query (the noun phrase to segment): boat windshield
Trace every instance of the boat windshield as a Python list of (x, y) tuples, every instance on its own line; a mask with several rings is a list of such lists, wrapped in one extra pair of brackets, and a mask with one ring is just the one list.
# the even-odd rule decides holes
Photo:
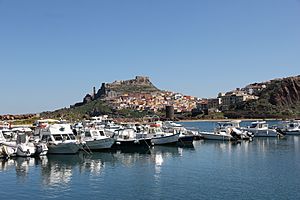
[(90, 131), (86, 131), (85, 133), (85, 137), (91, 137), (91, 135)]
[(252, 123), (254, 124), (251, 124), (250, 128), (256, 128), (257, 127), (257, 123)]
[(76, 139), (74, 135), (72, 134), (70, 134), (68, 135), (71, 140), (75, 140)]
[(105, 136), (104, 131), (100, 131), (100, 135), (103, 136)]
[(99, 135), (97, 131), (92, 131), (92, 136), (97, 137)]
[(61, 135), (53, 135), (53, 136), (56, 141), (62, 141), (63, 139)]
[(289, 124), (290, 129), (291, 128), (294, 128), (296, 126), (294, 125), (296, 124), (293, 123)]
[(50, 135), (43, 135), (41, 140), (45, 142), (47, 142), (51, 140), (51, 139)]

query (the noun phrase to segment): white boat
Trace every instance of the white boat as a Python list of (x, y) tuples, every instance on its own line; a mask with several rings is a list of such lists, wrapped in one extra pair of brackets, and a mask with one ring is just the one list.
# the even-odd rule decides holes
[[(48, 149), (46, 145), (41, 143), (37, 141), (29, 140), (31, 139), (29, 135), (32, 133), (31, 129), (25, 129), (21, 128), (19, 129), (15, 129), (9, 134), (11, 134), (6, 140), (4, 136), (3, 135), (1, 130), (1, 138), (2, 138), (0, 143), (2, 144), (2, 153), (8, 157), (15, 157), (13, 156), (26, 157), (35, 156), (46, 155)], [(5, 133), (8, 134), (8, 132)]]
[(291, 121), (287, 121), (283, 123), (284, 126), (282, 128), (283, 133), (285, 133), (287, 135), (300, 135), (300, 120), (289, 120)]
[(216, 132), (201, 132), (201, 137), (202, 135), (203, 139), (212, 140), (225, 140), (229, 141), (234, 140), (236, 139), (231, 135), (230, 134), (230, 133), (223, 131), (220, 131)]
[(17, 156), (21, 157), (38, 156), (42, 156), (47, 154), (48, 150), (46, 143), (41, 142), (38, 140), (35, 141), (30, 139), (33, 133), (31, 129), (26, 127), (20, 127), (18, 128), (13, 128), (12, 131), (16, 133), (17, 137), (16, 139), (17, 153), (16, 151)]
[(107, 149), (111, 148), (115, 141), (115, 139), (107, 136), (104, 131), (104, 129), (99, 129), (91, 128), (87, 128), (83, 131), (85, 132), (81, 134), (81, 141), (82, 139), (85, 143), (84, 148), (90, 150), (96, 150)]
[(180, 124), (176, 123), (173, 121), (164, 121), (162, 125), (164, 128), (179, 128), (184, 127)]
[(189, 130), (180, 124), (176, 123), (172, 121), (165, 121), (162, 126), (164, 132), (171, 133), (179, 133), (178, 144), (179, 145), (181, 146), (192, 145), (195, 138), (198, 137), (199, 137), (199, 132), (195, 130)]
[(246, 128), (242, 128), (242, 130), (245, 130), (250, 132), (254, 134), (255, 137), (273, 137), (282, 136), (281, 132), (280, 134), (276, 129), (271, 129), (266, 122), (267, 121), (255, 121), (257, 122), (252, 122), (250, 126)]
[(82, 145), (75, 137), (72, 131), (70, 124), (43, 124), (43, 126), (38, 126), (35, 131), (36, 134), (39, 134), (39, 137), (40, 141), (45, 142), (47, 143), (48, 151), (49, 154), (76, 154), (82, 146)]
[(117, 149), (125, 149), (144, 148), (149, 149), (151, 146), (151, 138), (148, 138), (145, 133), (138, 132), (135, 130), (131, 128), (122, 128), (124, 129), (117, 130), (115, 131), (114, 136), (113, 136), (116, 140), (112, 148)]
[(240, 140), (248, 140), (252, 141), (254, 136), (254, 134), (248, 131), (241, 129), (240, 125), (239, 125), (241, 121), (239, 120), (233, 120), (231, 121), (217, 122), (217, 126), (218, 125), (215, 131), (217, 132), (221, 131), (231, 133), (229, 134), (235, 138), (235, 139)]
[(176, 132), (175, 130), (172, 132), (164, 132), (159, 126), (155, 125), (153, 127), (153, 125), (149, 127), (147, 131), (147, 137), (150, 137), (151, 139), (151, 143), (154, 145), (166, 145), (177, 144), (179, 138), (180, 132)]
[(12, 144), (14, 143), (8, 142), (6, 140), (6, 139), (3, 134), (2, 130), (0, 130), (0, 158), (5, 158), (9, 157), (16, 156), (16, 146)]

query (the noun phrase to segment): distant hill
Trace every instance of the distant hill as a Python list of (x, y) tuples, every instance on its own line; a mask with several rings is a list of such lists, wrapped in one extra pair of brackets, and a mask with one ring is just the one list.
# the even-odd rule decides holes
[(236, 105), (231, 107), (230, 110), (225, 112), (225, 116), (232, 118), (240, 118), (238, 117), (247, 118), (279, 118), (300, 118), (300, 76), (296, 76), (279, 79), (275, 79), (264, 83), (266, 87), (255, 95), (259, 95), (259, 99), (240, 103)]
[(127, 94), (138, 93), (152, 94), (161, 91), (154, 86), (148, 77), (142, 76), (136, 76), (135, 79), (127, 80), (114, 81), (113, 83), (102, 83), (100, 89), (96, 92), (95, 86), (92, 94), (87, 94), (83, 99), (83, 101), (70, 106), (70, 108), (65, 108), (61, 109), (51, 112), (45, 112), (41, 113), (41, 117), (63, 118), (70, 119), (82, 119), (82, 118), (96, 115), (107, 114), (113, 117), (142, 117), (148, 114), (154, 114), (147, 112), (140, 112), (140, 111), (125, 109), (127, 110), (114, 110), (110, 104), (108, 103), (110, 98)]
[[(261, 83), (254, 83), (249, 85), (244, 88), (253, 88), (253, 94), (259, 98), (257, 99), (250, 100), (231, 105), (228, 110), (224, 111), (224, 116), (230, 118), (300, 118), (300, 76), (294, 76), (280, 79), (276, 79)], [(95, 115), (107, 114), (113, 117), (139, 118), (148, 115), (155, 114), (151, 111), (139, 111), (135, 109), (124, 109), (118, 110), (113, 108), (110, 100), (115, 97), (123, 96), (122, 95), (142, 93), (149, 94), (154, 94), (161, 91), (153, 85), (148, 77), (137, 76), (135, 79), (122, 81), (116, 81), (112, 83), (102, 83), (101, 88), (96, 92), (95, 87), (92, 94), (87, 94), (84, 98), (82, 102), (77, 103), (69, 108), (65, 108), (50, 112), (41, 113), (41, 117), (49, 117), (71, 119), (80, 119)], [(258, 90), (254, 88), (263, 88)]]
[(76, 107), (81, 106), (89, 102), (99, 99), (107, 99), (126, 94), (133, 93), (153, 93), (161, 91), (155, 87), (150, 80), (149, 77), (141, 76), (136, 76), (135, 79), (114, 81), (113, 83), (102, 83), (101, 87), (96, 93), (96, 89), (94, 86), (93, 90), (93, 94), (88, 94), (84, 97), (82, 102), (77, 103), (70, 107)]

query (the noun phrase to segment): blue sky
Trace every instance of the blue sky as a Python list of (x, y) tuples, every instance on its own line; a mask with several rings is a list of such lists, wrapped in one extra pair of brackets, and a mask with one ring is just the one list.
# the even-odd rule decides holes
[(33, 113), (61, 108), (82, 100), (85, 94), (91, 91), (93, 86), (99, 87), (102, 82), (130, 79), (137, 75), (150, 76), (153, 83), (159, 88), (201, 97), (215, 97), (218, 92), (223, 92), (255, 82), (300, 74), (300, 0), (253, 0), (249, 1), (227, 0), (71, 0), (0, 0), (0, 53), (1, 85), (0, 114)]

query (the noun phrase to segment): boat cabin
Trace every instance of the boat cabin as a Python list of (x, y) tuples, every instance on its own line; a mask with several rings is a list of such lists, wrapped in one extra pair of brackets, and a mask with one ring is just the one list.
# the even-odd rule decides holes
[(249, 128), (256, 129), (268, 129), (268, 124), (264, 121), (258, 121), (256, 122), (252, 122)]

